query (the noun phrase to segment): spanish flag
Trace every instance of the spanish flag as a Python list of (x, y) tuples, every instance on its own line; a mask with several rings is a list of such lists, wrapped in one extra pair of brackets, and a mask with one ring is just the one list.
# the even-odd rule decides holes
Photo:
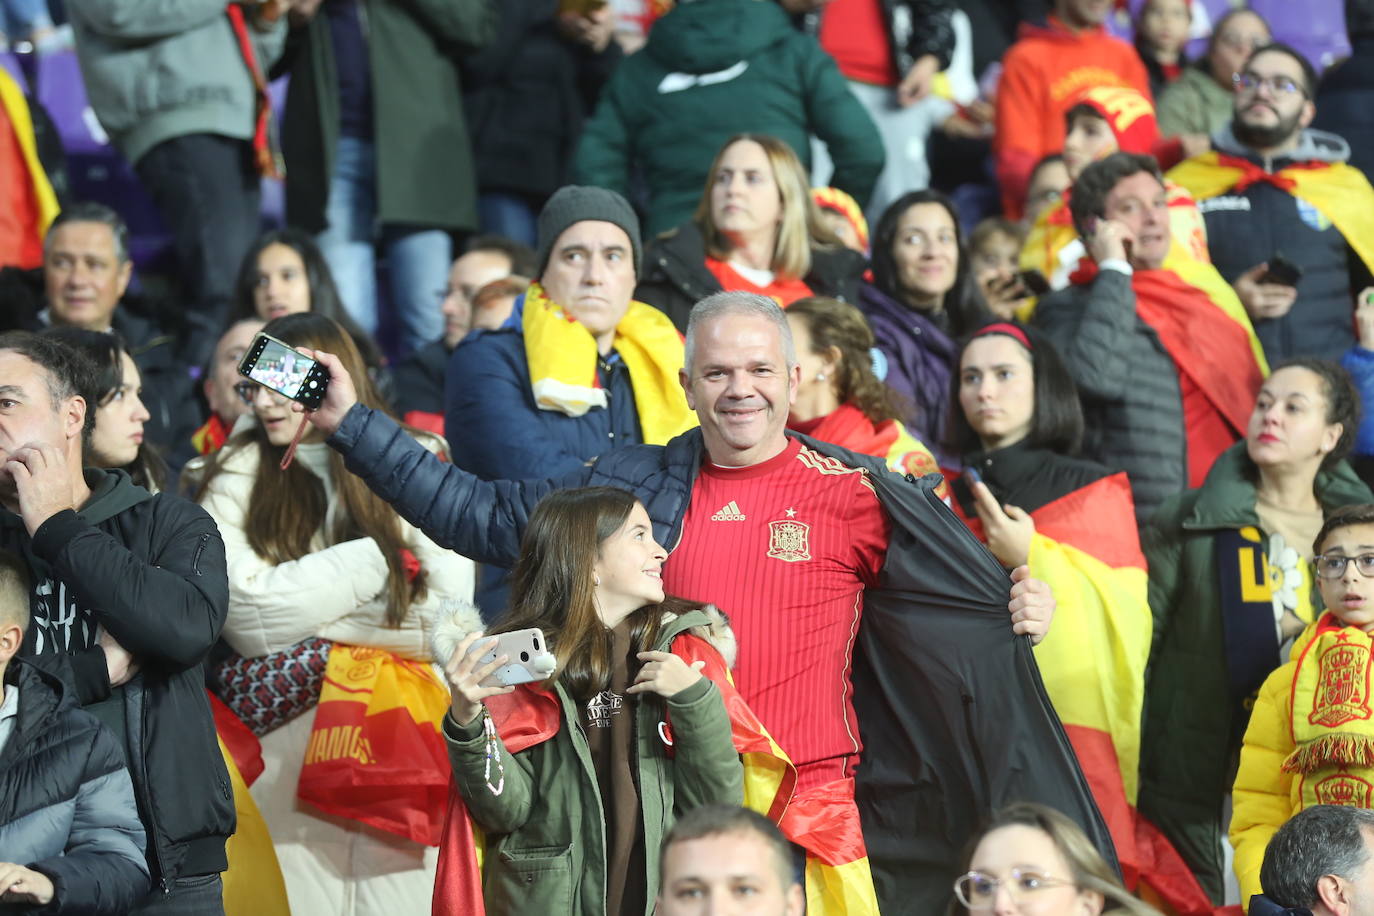
[[(1031, 511), (1036, 526), (1029, 553), (1031, 575), (1051, 585), (1058, 605), (1050, 634), (1034, 649), (1041, 676), (1112, 836), (1127, 887), (1164, 903), (1171, 911), (1188, 916), (1213, 912), (1209, 899), (1176, 852), (1136, 811), (1141, 720), (1146, 670), (1154, 623), (1147, 601), (1148, 577), (1134, 522), (1135, 514), (1127, 475), (1116, 472)], [(984, 538), (980, 519), (966, 515), (956, 499), (953, 507), (980, 540)]]
[(1311, 205), (1332, 222), (1368, 267), (1374, 271), (1374, 198), (1374, 188), (1360, 170), (1341, 162), (1312, 162), (1296, 163), (1272, 173), (1247, 160), (1213, 150), (1184, 161), (1169, 171), (1168, 178), (1188, 189), (1197, 200), (1204, 200), (1232, 192), (1240, 193), (1254, 183), (1268, 183)]
[(30, 109), (21, 89), (8, 73), (0, 69), (0, 201), (0, 239), (5, 245), (0, 265), (31, 269), (42, 265), (42, 244), (48, 228), (60, 209), (54, 190), (39, 159)]
[[(712, 679), (721, 691), (732, 725), (732, 737), (744, 764), (745, 805), (777, 822), (787, 823), (796, 782), (796, 770), (735, 689), (728, 670), (720, 654), (699, 637), (684, 633), (673, 640), (671, 650), (690, 665), (703, 660), (702, 674)], [(482, 830), (471, 821), (461, 796), (450, 782), (449, 802), (441, 844), (432, 910), (435, 916), (486, 916), (482, 892), (481, 871), (485, 842)], [(559, 703), (551, 692), (527, 688), (487, 699), (486, 706), (509, 753), (516, 754), (555, 736), (561, 726)], [(876, 903), (872, 910), (811, 910), (818, 913), (857, 914), (876, 913)], [(840, 875), (852, 884), (856, 868)], [(648, 861), (654, 861), (658, 850), (647, 850)], [(812, 869), (808, 860), (808, 884)], [(871, 883), (867, 891), (872, 900)]]

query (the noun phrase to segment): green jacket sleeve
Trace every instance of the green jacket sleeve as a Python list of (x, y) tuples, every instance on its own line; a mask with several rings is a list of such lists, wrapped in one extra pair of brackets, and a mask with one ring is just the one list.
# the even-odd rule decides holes
[[(483, 730), (484, 713), (467, 726), (459, 725), (446, 713), (442, 724), (455, 781), (473, 819), (487, 832), (505, 834), (516, 831), (526, 823), (532, 810), (534, 785), (531, 771), (524, 762), (510, 754), (498, 734), (495, 740), (501, 767), (493, 760), (490, 775), (486, 768), (487, 740)], [(504, 784), (499, 795), (492, 790), (490, 784), (500, 785), (501, 771), (504, 771)]]
[(1186, 133), (1206, 133), (1205, 105), (1198, 92), (1186, 82), (1180, 81), (1167, 87), (1160, 95), (1157, 105), (1157, 116), (1160, 135), (1164, 137), (1171, 137)]
[(709, 678), (704, 678), (668, 699), (667, 704), (672, 723), (675, 754), (674, 803), (679, 814), (709, 803), (743, 804), (743, 782), (743, 766), (733, 744), (731, 724), (719, 689)]
[(440, 40), (470, 51), (480, 50), (494, 39), (498, 25), (496, 0), (399, 0), (401, 6), (408, 9)]
[(834, 164), (831, 184), (850, 194), (862, 206), (867, 205), (885, 163), (885, 154), (881, 136), (868, 113), (854, 96), (834, 61), (810, 36), (799, 35), (794, 39), (799, 62), (799, 75), (807, 113), (808, 129), (824, 142)]
[(1169, 499), (1141, 530), (1141, 545), (1148, 564), (1148, 598), (1154, 622), (1153, 638), (1151, 644), (1150, 661), (1147, 667), (1147, 682), (1177, 599), (1182, 571), (1183, 544), (1179, 536), (1181, 520), (1179, 497)]
[(593, 117), (586, 123), (574, 153), (573, 174), (575, 183), (607, 188), (623, 195), (628, 195), (631, 160), (630, 134), (626, 116), (625, 97), (631, 82), (629, 71), (633, 65), (632, 61), (625, 61), (603, 89)]

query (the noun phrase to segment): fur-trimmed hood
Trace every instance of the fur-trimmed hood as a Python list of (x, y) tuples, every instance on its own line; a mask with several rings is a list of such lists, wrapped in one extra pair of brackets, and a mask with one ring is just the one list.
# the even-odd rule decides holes
[[(436, 614), (432, 629), (431, 644), (434, 663), (445, 668), (464, 638), (473, 632), (484, 632), (485, 628), (477, 608), (469, 602), (457, 600), (443, 602)], [(729, 668), (734, 669), (738, 652), (737, 640), (727, 616), (713, 605), (707, 604), (698, 609), (711, 621), (708, 625), (689, 627), (684, 632), (697, 636), (705, 640), (720, 653)], [(679, 615), (670, 612), (664, 612), (664, 624)]]

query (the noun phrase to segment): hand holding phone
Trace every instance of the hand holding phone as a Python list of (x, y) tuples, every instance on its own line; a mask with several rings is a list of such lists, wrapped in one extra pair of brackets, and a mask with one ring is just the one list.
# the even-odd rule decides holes
[(283, 342), (264, 333), (259, 333), (253, 339), (237, 367), (240, 374), (300, 404), (307, 410), (318, 408), (325, 395), (330, 378), (328, 371), (313, 358)]
[(497, 667), (479, 682), (482, 687), (504, 687), (545, 680), (558, 668), (555, 656), (549, 652), (542, 631), (537, 627), (500, 634), (469, 647), (468, 654), (480, 653), (475, 661), (478, 666), (487, 666), (501, 657), (507, 661)]
[(1266, 262), (1267, 268), (1257, 282), (1264, 284), (1273, 284), (1291, 287), (1296, 287), (1303, 275), (1303, 271), (1301, 267), (1283, 256), (1281, 252), (1276, 251)]

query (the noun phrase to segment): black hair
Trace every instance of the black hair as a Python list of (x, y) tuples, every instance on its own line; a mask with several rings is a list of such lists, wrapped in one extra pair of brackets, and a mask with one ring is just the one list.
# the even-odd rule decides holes
[[(1032, 367), (1034, 404), (1030, 429), (1024, 441), (1028, 446), (1072, 457), (1080, 451), (1084, 428), (1083, 412), (1076, 385), (1053, 344), (1035, 328), (1016, 324), (1031, 344), (1027, 354)], [(982, 450), (981, 440), (964, 414), (960, 399), (962, 357), (973, 341), (996, 333), (1022, 344), (1014, 335), (1003, 331), (989, 331), (985, 334), (981, 329), (963, 341), (953, 362), (950, 386), (951, 408), (948, 415), (946, 438), (950, 453), (963, 456)]]
[(87, 406), (83, 428), (83, 441), (88, 437), (94, 424), (95, 413), (100, 394), (97, 381), (97, 374), (93, 361), (69, 344), (49, 336), (44, 336), (26, 331), (11, 331), (0, 335), (0, 350), (9, 350), (27, 358), (45, 371), (45, 381), (53, 408), (58, 410), (62, 402), (74, 396), (81, 396)]
[(711, 803), (693, 809), (678, 819), (663, 839), (660, 849), (660, 885), (664, 879), (663, 867), (668, 849), (674, 844), (721, 835), (750, 834), (762, 840), (772, 853), (781, 884), (784, 889), (796, 883), (792, 865), (792, 846), (772, 820), (754, 811), (737, 805), (719, 803)]
[(1286, 368), (1303, 368), (1318, 376), (1321, 380), (1327, 407), (1325, 422), (1329, 424), (1341, 423), (1342, 432), (1334, 448), (1324, 457), (1320, 469), (1326, 471), (1349, 455), (1353, 447), (1361, 416), (1361, 400), (1359, 392), (1347, 371), (1340, 365), (1329, 360), (1306, 356), (1287, 359), (1274, 367), (1270, 376)]
[[(1066, 134), (1072, 132), (1075, 121), (1082, 116), (1087, 116), (1108, 123), (1108, 119), (1095, 107), (1085, 102), (1079, 102), (1069, 108), (1065, 114), (1065, 128)], [(1062, 153), (1059, 158), (1062, 162)]]
[(258, 318), (254, 293), (258, 282), (258, 259), (264, 250), (274, 244), (280, 244), (296, 252), (303, 264), (310, 293), (310, 311), (331, 319), (340, 325), (354, 341), (369, 369), (383, 365), (383, 357), (376, 343), (355, 321), (344, 306), (327, 261), (313, 238), (303, 230), (287, 227), (266, 232), (255, 241), (242, 260), (236, 282), (229, 326), (240, 320)]
[(1318, 80), (1316, 70), (1307, 58), (1295, 48), (1286, 43), (1274, 41), (1255, 49), (1247, 58), (1242, 67), (1248, 68), (1257, 55), (1274, 52), (1289, 56), (1299, 64), (1303, 79), (1303, 87), (1305, 95), (1308, 100), (1314, 99)]
[(103, 204), (91, 201), (83, 201), (70, 204), (62, 209), (49, 225), (45, 239), (45, 247), (54, 230), (65, 223), (87, 222), (104, 224), (110, 229), (114, 237), (117, 262), (122, 265), (130, 260), (129, 243), (129, 232), (126, 222), (115, 210)]
[(474, 236), (467, 241), (463, 248), (463, 254), (478, 252), (496, 252), (505, 256), (510, 263), (510, 272), (515, 275), (529, 279), (537, 278), (539, 271), (536, 252), (527, 245), (501, 235), (487, 234)]
[(984, 303), (974, 278), (966, 237), (953, 204), (946, 196), (938, 191), (928, 189), (906, 193), (892, 203), (879, 219), (872, 241), (872, 266), (875, 286), (883, 293), (900, 302), (906, 301), (899, 282), (895, 256), (893, 251), (901, 218), (910, 207), (922, 204), (936, 204), (947, 210), (954, 227), (958, 253), (958, 262), (953, 287), (944, 295), (943, 310), (948, 317), (952, 334), (958, 336), (968, 333), (993, 317)]
[(1106, 199), (1119, 182), (1133, 175), (1144, 172), (1153, 176), (1163, 188), (1164, 180), (1157, 162), (1152, 156), (1123, 152), (1116, 152), (1086, 166), (1073, 185), (1070, 201), (1070, 210), (1076, 231), (1085, 238), (1090, 234), (1087, 227), (1091, 219), (1105, 217)]
[[(94, 379), (96, 400), (88, 403), (88, 414), (91, 420), (83, 430), (84, 453), (88, 462), (94, 458), (89, 449), (95, 425), (94, 418), (100, 407), (104, 407), (123, 384), (123, 356), (127, 355), (132, 359), (132, 353), (121, 335), (117, 331), (98, 332), (76, 327), (63, 326), (44, 329), (39, 336), (60, 341), (82, 354), (90, 361)], [(145, 439), (139, 446), (134, 460), (124, 468), (136, 484), (155, 492), (165, 487), (167, 473), (166, 462), (154, 446)]]
[(1313, 555), (1321, 554), (1323, 542), (1336, 530), (1357, 525), (1374, 524), (1374, 504), (1357, 504), (1342, 506), (1334, 509), (1326, 516), (1320, 529), (1313, 542)]
[(1343, 805), (1315, 805), (1302, 810), (1281, 826), (1267, 844), (1260, 872), (1260, 882), (1265, 896), (1282, 907), (1314, 908), (1320, 901), (1316, 884), (1325, 875), (1337, 875), (1348, 880), (1353, 879), (1369, 858), (1368, 835), (1374, 832), (1374, 811)]

